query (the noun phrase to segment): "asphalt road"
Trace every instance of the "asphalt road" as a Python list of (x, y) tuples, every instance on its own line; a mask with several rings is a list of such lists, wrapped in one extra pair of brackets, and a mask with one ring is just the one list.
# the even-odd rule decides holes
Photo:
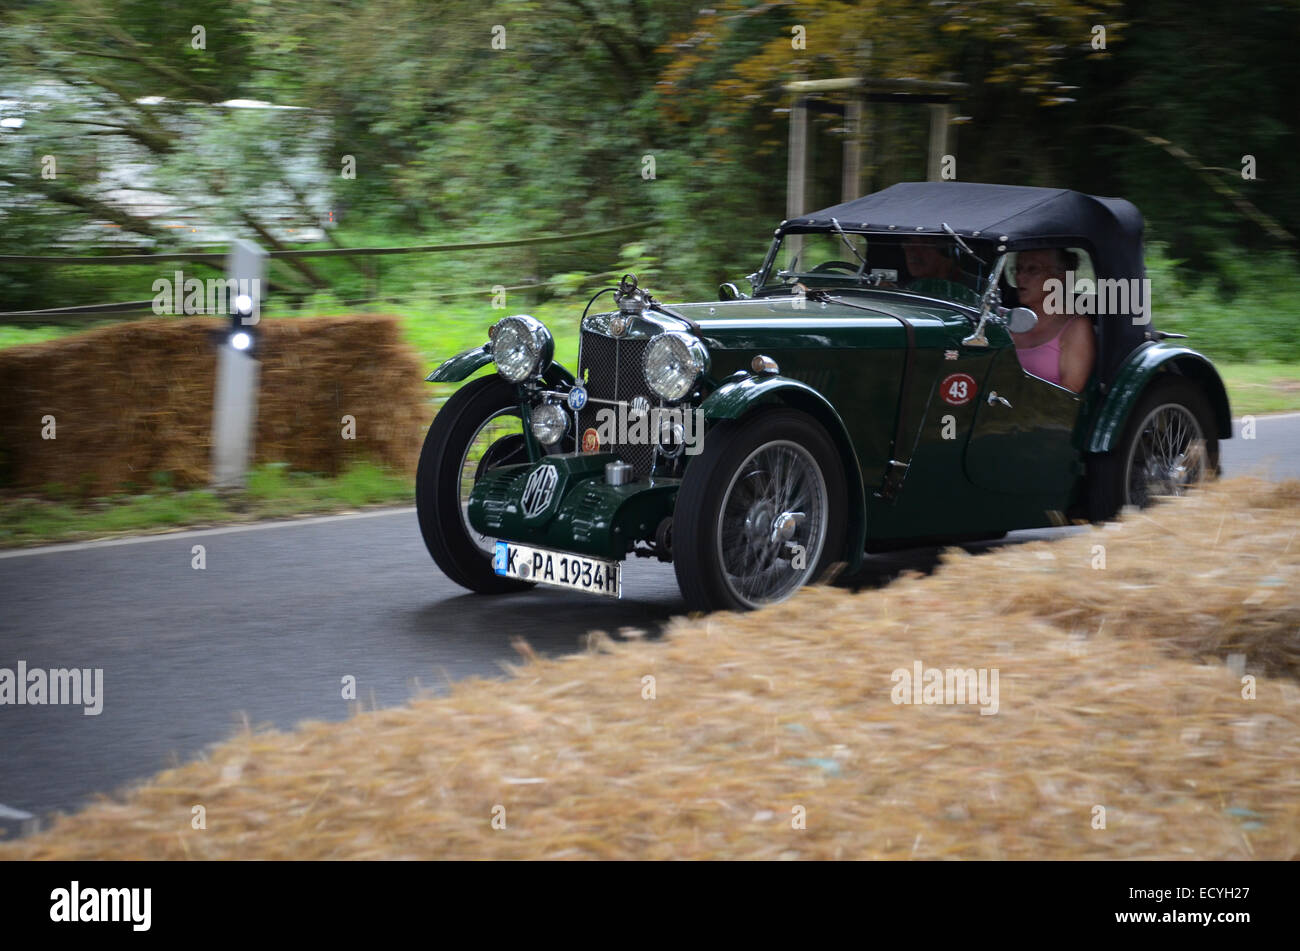
[[(549, 589), (498, 597), (471, 596), (439, 574), (422, 546), (413, 508), (402, 509), (0, 553), (0, 668), (103, 668), (102, 713), (87, 717), (80, 706), (0, 705), (0, 832), (17, 833), (55, 810), (74, 810), (92, 798), (185, 760), (226, 737), (244, 720), (288, 729), (304, 719), (342, 720), (352, 705), (343, 698), (343, 677), (355, 677), (357, 699), (367, 707), (399, 704), (422, 689), (442, 690), (448, 682), (470, 676), (499, 676), (519, 656), (510, 642), (522, 634), (539, 653), (581, 650), (585, 632), (633, 627), (654, 632), (682, 608), (671, 566), (636, 559), (625, 568), (623, 601)], [(1223, 444), (1225, 476), (1255, 473), (1273, 478), (1300, 477), (1300, 414), (1258, 418), (1256, 440), (1233, 439)], [(904, 568), (932, 568), (933, 548), (875, 557), (857, 584), (885, 584)], [(1012, 533), (1008, 543), (1058, 534), (1064, 530)], [(204, 545), (206, 568), (191, 568), (194, 545)]]

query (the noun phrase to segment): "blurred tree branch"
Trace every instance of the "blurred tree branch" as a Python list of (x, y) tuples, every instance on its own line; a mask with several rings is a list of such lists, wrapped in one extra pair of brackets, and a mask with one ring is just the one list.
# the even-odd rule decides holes
[(1098, 124), (1097, 128), (1108, 128), (1127, 133), (1161, 149), (1176, 159), (1210, 187), (1214, 191), (1235, 206), (1241, 214), (1258, 225), (1275, 239), (1294, 245), (1298, 239), (1278, 222), (1220, 179), (1209, 173), (1225, 169), (1213, 169), (1203, 165), (1184, 149), (1173, 142), (1140, 129), (1114, 124)]

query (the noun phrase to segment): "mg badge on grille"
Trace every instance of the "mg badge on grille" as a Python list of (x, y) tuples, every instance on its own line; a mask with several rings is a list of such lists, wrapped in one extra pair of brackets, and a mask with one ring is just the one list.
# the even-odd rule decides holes
[(615, 316), (610, 320), (609, 327), (611, 334), (617, 337), (621, 336), (626, 332), (628, 324), (627, 318), (620, 316)]
[(530, 474), (524, 489), (521, 501), (525, 517), (531, 518), (546, 510), (552, 499), (558, 480), (558, 472), (555, 466), (549, 464), (541, 466)]

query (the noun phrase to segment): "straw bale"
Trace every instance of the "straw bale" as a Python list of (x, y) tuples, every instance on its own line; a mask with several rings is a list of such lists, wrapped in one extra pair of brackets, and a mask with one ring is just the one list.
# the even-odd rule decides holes
[[(584, 652), (540, 659), (527, 650), (507, 681), (461, 680), (446, 695), (287, 732), (245, 730), (196, 761), (161, 773), (139, 788), (57, 820), (49, 831), (0, 846), (0, 858), (210, 858), (1293, 859), (1300, 858), (1300, 691), (1297, 686), (1300, 485), (1238, 480), (1126, 517), (1118, 528), (1090, 528), (1060, 539), (971, 555), (951, 551), (934, 574), (859, 593), (820, 586), (763, 612), (676, 619), (662, 638), (614, 639), (600, 632), (588, 635)], [(923, 667), (999, 670), (997, 714), (982, 715), (977, 704), (895, 704), (893, 673)], [(191, 807), (206, 806), (207, 830), (191, 829)], [(505, 828), (492, 827), (495, 807), (504, 809)], [(1105, 568), (1096, 567), (1096, 545), (1105, 545)], [(647, 675), (654, 678), (654, 699), (644, 699)]]
[[(37, 491), (53, 483), (83, 494), (113, 492), (128, 484), (146, 488), (155, 473), (168, 473), (175, 486), (201, 485), (209, 480), (217, 340), (223, 331), (208, 318), (147, 320), (109, 326), (66, 338), (0, 350), (0, 398), (7, 411), (0, 415), (0, 487)], [(428, 413), (420, 360), (401, 338), (400, 323), (393, 317), (350, 316), (262, 321), (261, 325), (259, 402), (254, 452), (256, 462), (288, 462), (292, 468), (335, 474), (351, 460), (362, 458), (412, 472)], [(42, 439), (42, 418), (55, 417), (56, 439)], [(344, 414), (356, 419), (356, 439), (342, 438)]]

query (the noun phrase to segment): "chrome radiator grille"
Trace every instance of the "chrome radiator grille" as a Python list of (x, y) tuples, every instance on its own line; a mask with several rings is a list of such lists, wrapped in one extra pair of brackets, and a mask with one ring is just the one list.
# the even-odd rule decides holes
[[(597, 413), (603, 408), (617, 408), (598, 403), (594, 399), (627, 402), (637, 396), (643, 396), (655, 406), (659, 402), (645, 384), (643, 366), (644, 353), (649, 341), (649, 337), (615, 338), (584, 329), (580, 343), (579, 378), (587, 380), (585, 385), (592, 400), (579, 412), (579, 446), (583, 433), (589, 428), (598, 428)], [(652, 445), (602, 444), (602, 451), (613, 451), (633, 467), (638, 476), (649, 475), (654, 459)]]

